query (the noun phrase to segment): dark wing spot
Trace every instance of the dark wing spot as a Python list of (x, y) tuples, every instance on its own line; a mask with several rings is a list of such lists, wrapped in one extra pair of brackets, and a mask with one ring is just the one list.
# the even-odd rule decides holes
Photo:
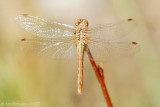
[(27, 14), (21, 14), (25, 17), (29, 15)]
[(132, 42), (132, 44), (137, 45), (137, 42)]
[(22, 38), (24, 39), (21, 39), (21, 41), (26, 41), (26, 38)]
[(133, 19), (129, 18), (128, 21), (133, 21)]

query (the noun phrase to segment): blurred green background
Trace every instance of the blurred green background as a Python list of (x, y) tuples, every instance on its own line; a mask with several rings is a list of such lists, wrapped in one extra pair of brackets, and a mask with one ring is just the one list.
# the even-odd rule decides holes
[[(122, 19), (132, 17), (136, 19), (138, 23), (138, 26), (135, 31), (131, 34), (130, 39), (138, 42), (141, 46), (141, 51), (137, 53), (135, 57), (123, 60), (117, 61), (112, 64), (109, 63), (104, 65), (105, 81), (114, 107), (160, 107), (160, 84), (159, 86), (160, 78), (160, 36), (160, 16), (159, 12), (160, 8), (160, 0), (93, 0), (0, 0), (0, 107), (5, 107), (4, 103), (10, 103), (9, 107), (23, 107), (22, 103), (35, 107), (106, 107), (106, 103), (95, 75), (92, 69), (84, 71), (84, 86), (82, 95), (77, 95), (76, 85), (77, 77), (77, 67), (71, 60), (68, 65), (66, 62), (62, 63), (54, 60), (30, 55), (22, 53), (15, 48), (15, 42), (20, 39), (30, 34), (19, 28), (15, 23), (15, 17), (19, 14), (29, 14), (49, 20), (55, 20), (64, 23), (74, 25), (75, 21), (80, 18), (88, 19), (89, 23), (89, 26), (104, 23), (115, 18)], [(17, 103), (17, 105), (13, 105), (13, 103)]]

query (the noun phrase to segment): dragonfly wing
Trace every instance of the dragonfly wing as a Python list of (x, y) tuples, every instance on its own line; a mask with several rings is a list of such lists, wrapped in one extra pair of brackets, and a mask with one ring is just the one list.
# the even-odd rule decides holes
[(59, 59), (69, 59), (75, 57), (77, 54), (76, 47), (74, 43), (71, 39), (72, 38), (68, 39), (70, 38), (66, 38), (62, 37), (64, 38), (58, 38), (54, 39), (50, 38), (50, 39), (45, 38), (44, 40), (44, 38), (30, 39), (26, 39), (26, 38), (21, 40), (16, 43), (17, 47), (24, 52), (33, 54), (41, 56), (46, 56), (50, 58)]
[(51, 23), (53, 22), (44, 21), (46, 20), (33, 16), (24, 14), (20, 15), (19, 14), (16, 18), (16, 23), (19, 25), (25, 30), (33, 34), (34, 35), (41, 37), (53, 38), (58, 37), (73, 36), (74, 36), (74, 30), (73, 26), (65, 24), (63, 24), (55, 22)]
[(115, 23), (111, 23), (101, 24), (90, 28), (90, 34), (87, 36), (93, 39), (113, 40), (118, 39), (122, 37), (127, 36), (136, 26), (137, 25), (135, 20), (131, 19), (125, 19), (127, 20), (123, 20)]
[(139, 44), (135, 42), (123, 41), (106, 41), (108, 40), (104, 41), (102, 40), (101, 42), (93, 43), (91, 42), (88, 46), (92, 54), (94, 59), (99, 62), (104, 62), (110, 60), (116, 60), (121, 58), (130, 57), (137, 53), (140, 49), (140, 48)]

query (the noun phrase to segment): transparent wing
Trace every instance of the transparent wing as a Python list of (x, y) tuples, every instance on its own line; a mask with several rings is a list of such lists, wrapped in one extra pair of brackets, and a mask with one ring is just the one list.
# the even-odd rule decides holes
[(101, 24), (90, 28), (90, 34), (87, 36), (92, 40), (100, 39), (105, 40), (103, 39), (108, 40), (115, 40), (128, 35), (136, 26), (137, 25), (135, 20), (131, 19), (125, 19), (127, 20), (123, 20), (115, 23), (111, 23)]
[(23, 29), (29, 32), (34, 35), (41, 37), (46, 37), (50, 38), (61, 37), (70, 36), (74, 36), (74, 31), (73, 26), (67, 25), (68, 24), (63, 24), (55, 22), (52, 23), (52, 22), (45, 21), (44, 19), (40, 19), (40, 18), (25, 14), (21, 14), (23, 15), (18, 15), (16, 18), (16, 23), (20, 25)]
[(77, 56), (76, 46), (75, 45), (70, 36), (70, 38), (62, 37), (64, 38), (58, 38), (54, 39), (50, 38), (51, 39), (42, 38), (32, 39), (28, 39), (26, 38), (22, 39), (16, 43), (16, 46), (21, 50), (24, 52), (33, 54), (41, 56), (46, 56), (50, 58), (59, 59), (69, 59)]
[(110, 60), (116, 60), (121, 58), (130, 57), (136, 54), (140, 49), (140, 45), (136, 42), (121, 40), (120, 42), (119, 40), (117, 41), (102, 40), (101, 42), (94, 43), (90, 42), (92, 43), (88, 44), (88, 46), (92, 54), (94, 59), (99, 62), (104, 62)]

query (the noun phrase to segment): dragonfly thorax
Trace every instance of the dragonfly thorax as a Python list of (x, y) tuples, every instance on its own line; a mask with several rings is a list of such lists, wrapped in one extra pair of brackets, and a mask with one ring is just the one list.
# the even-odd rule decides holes
[(86, 40), (86, 35), (88, 32), (88, 21), (84, 19), (78, 19), (78, 20), (75, 25), (76, 25), (75, 31), (76, 37), (78, 41), (82, 41), (85, 42)]
[(75, 33), (76, 35), (77, 40), (80, 42), (84, 42), (84, 44), (87, 40), (87, 35), (88, 29), (83, 28), (85, 29), (78, 28), (80, 29), (76, 29)]

